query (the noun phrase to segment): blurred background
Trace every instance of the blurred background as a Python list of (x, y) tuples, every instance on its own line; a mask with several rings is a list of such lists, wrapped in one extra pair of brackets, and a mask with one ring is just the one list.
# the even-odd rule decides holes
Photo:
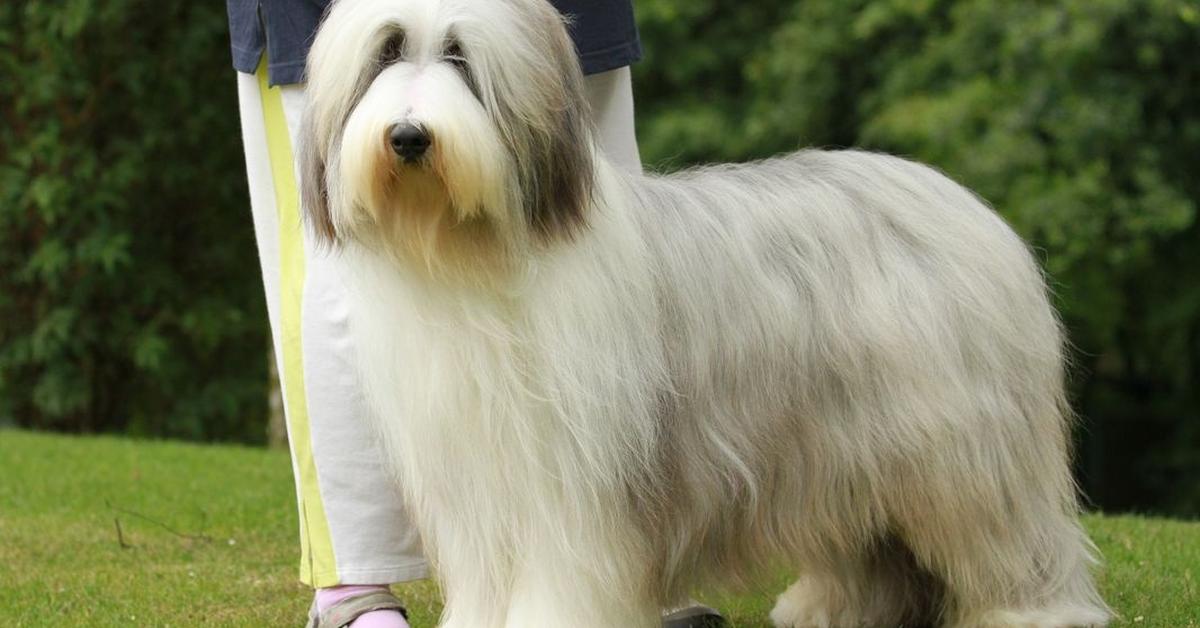
[[(1033, 245), (1048, 274), (1072, 343), (1072, 394), (1079, 418), (1077, 474), (1093, 508), (1200, 518), (1200, 55), (1200, 3), (1195, 0), (754, 0), (635, 0), (646, 56), (635, 68), (639, 139), (645, 164), (663, 172), (702, 162), (751, 159), (803, 146), (860, 147), (896, 153), (934, 164), (984, 197)], [(4, 1), (0, 6), (0, 427), (280, 446), (282, 436), (261, 282), (250, 217), (224, 3), (133, 0)]]

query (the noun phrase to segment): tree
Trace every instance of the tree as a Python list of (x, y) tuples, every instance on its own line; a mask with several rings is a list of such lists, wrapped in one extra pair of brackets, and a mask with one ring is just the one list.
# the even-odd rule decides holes
[(210, 3), (161, 3), (130, 0), (16, 1), (0, 5), (0, 117), (0, 417), (29, 427), (259, 442), (265, 437), (265, 315), (246, 196), (233, 72), (229, 67), (224, 7)]

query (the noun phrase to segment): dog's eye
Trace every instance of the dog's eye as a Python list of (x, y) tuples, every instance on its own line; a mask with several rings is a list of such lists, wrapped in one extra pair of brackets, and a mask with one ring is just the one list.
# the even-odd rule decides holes
[(453, 65), (461, 71), (467, 71), (467, 60), (460, 45), (456, 42), (451, 42), (445, 49), (442, 54), (443, 60)]
[(403, 58), (405, 42), (405, 38), (403, 32), (395, 32), (388, 36), (379, 52), (378, 59), (380, 65), (385, 67), (395, 63)]

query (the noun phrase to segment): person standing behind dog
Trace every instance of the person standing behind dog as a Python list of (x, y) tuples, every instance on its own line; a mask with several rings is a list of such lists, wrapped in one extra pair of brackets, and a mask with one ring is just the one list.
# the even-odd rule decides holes
[[(336, 256), (319, 251), (300, 223), (300, 202), (292, 153), (305, 96), (303, 81), (306, 55), (329, 0), (226, 0), (253, 218), (284, 405), (297, 493), (301, 543), (300, 580), (316, 590), (308, 625), (395, 628), (407, 627), (400, 601), (391, 595), (387, 585), (426, 577), (429, 571), (415, 530), (368, 424), (368, 408), (353, 370), (347, 308)], [(629, 66), (642, 55), (630, 0), (553, 0), (555, 7), (567, 17), (586, 78), (587, 93), (604, 150), (621, 166), (637, 171), (641, 166), (634, 132), (633, 101)], [(722, 625), (718, 613), (696, 605), (668, 615), (665, 625), (679, 628)]]

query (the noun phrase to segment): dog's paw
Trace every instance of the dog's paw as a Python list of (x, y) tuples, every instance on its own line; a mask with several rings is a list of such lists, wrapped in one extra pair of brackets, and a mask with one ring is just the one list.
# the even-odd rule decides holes
[(810, 578), (803, 578), (789, 587), (786, 591), (779, 596), (769, 618), (777, 628), (834, 628), (846, 625), (842, 610), (837, 608), (825, 588), (821, 586)]

